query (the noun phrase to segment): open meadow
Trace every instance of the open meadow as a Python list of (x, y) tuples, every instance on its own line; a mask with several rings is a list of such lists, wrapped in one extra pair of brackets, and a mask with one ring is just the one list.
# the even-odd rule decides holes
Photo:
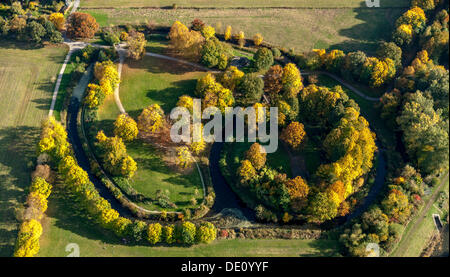
[(390, 39), (394, 23), (400, 14), (404, 12), (403, 8), (384, 9), (364, 8), (355, 8), (335, 9), (331, 8), (317, 9), (264, 9), (260, 8), (254, 9), (180, 9), (176, 10), (164, 9), (150, 9), (142, 8), (138, 9), (122, 8), (109, 9), (103, 8), (93, 9), (85, 8), (81, 10), (93, 15), (101, 26), (142, 23), (146, 21), (153, 22), (159, 25), (171, 26), (176, 19), (187, 25), (193, 20), (198, 18), (209, 24), (215, 26), (218, 33), (223, 33), (226, 26), (231, 25), (234, 33), (244, 31), (246, 37), (251, 38), (257, 33), (261, 33), (266, 41), (287, 49), (291, 48), (297, 51), (308, 51), (314, 48), (339, 49), (346, 51), (362, 50), (371, 53), (375, 51), (380, 41)]
[(22, 206), (25, 201), (26, 190), (30, 184), (31, 165), (35, 159), (35, 146), (39, 138), (39, 128), (41, 120), (48, 114), (55, 81), (67, 51), (66, 47), (58, 46), (51, 46), (38, 49), (34, 49), (20, 43), (0, 42), (0, 172), (0, 256), (9, 256), (13, 254), (15, 240), (17, 236), (18, 221), (16, 217), (16, 210)]

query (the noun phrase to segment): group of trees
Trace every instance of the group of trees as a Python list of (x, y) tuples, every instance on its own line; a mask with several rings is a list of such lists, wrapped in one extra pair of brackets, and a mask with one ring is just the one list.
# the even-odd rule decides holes
[(310, 52), (300, 54), (296, 56), (297, 63), (303, 68), (308, 68), (312, 70), (325, 69), (328, 71), (342, 75), (344, 78), (355, 81), (360, 81), (373, 87), (379, 87), (391, 81), (395, 76), (397, 67), (401, 61), (401, 56), (398, 55), (398, 47), (393, 47), (389, 44), (383, 46), (378, 53), (379, 57), (367, 57), (365, 53), (359, 51), (346, 54), (340, 50), (333, 50), (328, 53), (323, 49), (316, 49)]
[(385, 195), (380, 201), (372, 206), (367, 212), (363, 213), (360, 219), (355, 220), (353, 226), (344, 230), (340, 237), (340, 241), (345, 247), (348, 253), (353, 256), (366, 256), (371, 254), (367, 252), (366, 247), (368, 243), (376, 243), (380, 245), (381, 250), (389, 252), (400, 238), (402, 232), (403, 226), (412, 215), (423, 203), (422, 199), (425, 185), (420, 174), (411, 165), (406, 165), (399, 173), (396, 178), (392, 178), (388, 180)]
[(64, 16), (60, 13), (53, 13), (48, 16), (43, 14), (36, 17), (25, 15), (25, 12), (22, 8), (21, 3), (17, 1), (12, 4), (9, 15), (4, 18), (0, 15), (0, 37), (6, 36), (20, 40), (30, 41), (39, 44), (45, 41), (53, 43), (61, 43), (63, 40), (60, 31), (64, 28), (65, 22)]
[(105, 61), (96, 63), (94, 69), (94, 75), (96, 79), (97, 83), (92, 83), (88, 85), (89, 90), (84, 100), (90, 109), (97, 109), (103, 102), (106, 96), (111, 95), (116, 87), (117, 87), (120, 81), (117, 70), (113, 62), (109, 60)]
[[(301, 145), (306, 141), (306, 125), (316, 129), (313, 139), (315, 144), (321, 145), (317, 150), (324, 159), (322, 164), (308, 181), (315, 183), (314, 189), (308, 191), (302, 199), (289, 199), (288, 195), (298, 195), (288, 188), (299, 187), (307, 187), (305, 180), (286, 180), (287, 185), (280, 185), (286, 179), (272, 169), (266, 167), (262, 168), (247, 158), (242, 161), (237, 173), (241, 185), (249, 186), (265, 206), (273, 209), (277, 212), (283, 211), (296, 214), (315, 222), (321, 222), (349, 212), (350, 206), (346, 199), (352, 194), (357, 191), (364, 181), (361, 177), (369, 172), (372, 167), (372, 161), (376, 150), (375, 135), (370, 129), (368, 123), (359, 113), (359, 106), (345, 94), (341, 87), (330, 89), (313, 85), (304, 88), (300, 73), (294, 64), (288, 64), (283, 68), (277, 65), (270, 68), (264, 78), (264, 89), (271, 104), (279, 106), (279, 121), (281, 126), (285, 125), (281, 132), (280, 138), (294, 150), (299, 150)], [(272, 213), (266, 211), (258, 213), (269, 218), (275, 218)], [(282, 218), (290, 218), (284, 214)]]
[(235, 99), (233, 95), (233, 91), (229, 88), (234, 88), (241, 82), (243, 73), (236, 68), (233, 67), (226, 70), (227, 77), (224, 78), (228, 80), (225, 82), (226, 86), (223, 85), (219, 82), (216, 79), (211, 73), (209, 73), (199, 79), (197, 82), (195, 93), (196, 96), (202, 98), (202, 108), (205, 109), (209, 107), (216, 107), (221, 110), (222, 113), (224, 113), (226, 107), (233, 107), (235, 103)]
[[(427, 5), (429, 12), (435, 12), (435, 20), (431, 25), (421, 27), (417, 34), (419, 44), (423, 49), (417, 53), (410, 65), (405, 66), (395, 82), (395, 89), (383, 95), (381, 103), (381, 117), (387, 121), (392, 129), (399, 129), (402, 133), (407, 154), (412, 163), (424, 174), (431, 174), (440, 172), (448, 168), (448, 125), (449, 103), (449, 71), (437, 63), (448, 53), (448, 14), (445, 9), (433, 11), (431, 2), (426, 5), (420, 1), (416, 1), (420, 7)], [(403, 15), (402, 20), (411, 17), (412, 11)], [(431, 51), (432, 55), (427, 51)]]
[(284, 66), (284, 68), (279, 65), (275, 65), (269, 68), (269, 69), (264, 76), (263, 81), (264, 81), (263, 88), (264, 92), (272, 106), (276, 106), (279, 110), (278, 119), (280, 125), (283, 126), (290, 120), (294, 120), (297, 116), (299, 111), (298, 94), (304, 87), (300, 71), (293, 63), (289, 63)]
[(38, 253), (40, 247), (39, 240), (42, 233), (42, 227), (40, 221), (47, 208), (48, 203), (47, 199), (51, 193), (52, 186), (42, 177), (35, 177), (32, 181), (27, 199), (27, 209), (24, 215), (24, 221), (21, 225), (15, 247), (14, 257), (32, 257)]
[(393, 39), (396, 44), (400, 46), (406, 46), (410, 44), (413, 40), (413, 38), (423, 30), (426, 24), (427, 19), (424, 10), (417, 6), (414, 6), (397, 19), (396, 24), (396, 28), (393, 34)]
[[(236, 173), (239, 180), (239, 187), (247, 190), (255, 196), (260, 203), (281, 214), (287, 213), (289, 220), (283, 220), (286, 222), (293, 218), (288, 213), (298, 213), (306, 204), (309, 191), (308, 185), (304, 179), (298, 176), (292, 179), (287, 178), (285, 174), (280, 173), (266, 164), (267, 159), (267, 155), (264, 151), (259, 143), (254, 143), (245, 154)], [(262, 211), (258, 212), (260, 220), (277, 221), (277, 216), (273, 216), (273, 213), (265, 209), (261, 206)]]
[[(99, 154), (103, 161), (104, 168), (111, 174), (115, 176), (119, 176), (129, 178), (133, 177), (134, 174), (137, 170), (137, 164), (132, 157), (127, 154), (126, 146), (123, 142), (122, 138), (117, 136), (111, 137), (106, 136), (103, 131), (99, 131), (96, 137), (97, 141), (97, 147)], [(137, 131), (134, 127), (132, 131)]]

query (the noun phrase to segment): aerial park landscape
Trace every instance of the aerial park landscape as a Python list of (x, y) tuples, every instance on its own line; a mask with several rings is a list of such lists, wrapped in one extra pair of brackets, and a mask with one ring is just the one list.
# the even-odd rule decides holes
[(420, 257), (448, 257), (449, 138), (448, 0), (406, 0), (358, 1), (230, 0), (226, 1), (182, 0), (121, 0), (27, 1), (1, 0), (0, 9), (0, 257)]

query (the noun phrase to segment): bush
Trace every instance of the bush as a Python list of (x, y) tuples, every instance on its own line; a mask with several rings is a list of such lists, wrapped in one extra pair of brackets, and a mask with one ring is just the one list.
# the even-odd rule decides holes
[(147, 239), (149, 242), (149, 243), (154, 245), (155, 244), (161, 241), (162, 237), (162, 228), (161, 224), (158, 223), (148, 224), (147, 235)]
[(135, 221), (131, 224), (129, 226), (129, 230), (128, 232), (131, 236), (136, 242), (140, 242), (142, 239), (144, 235), (147, 225), (145, 222), (137, 220), (138, 221)]
[(197, 228), (196, 233), (196, 241), (200, 243), (208, 243), (216, 239), (217, 230), (213, 224), (209, 222), (204, 222)]
[(191, 245), (195, 243), (196, 230), (196, 226), (192, 223), (188, 221), (186, 221), (181, 224), (178, 224), (175, 229), (175, 237), (177, 241), (177, 242), (189, 245)]
[(169, 244), (171, 244), (175, 242), (174, 232), (174, 228), (173, 225), (167, 225), (169, 226), (164, 226), (162, 230), (162, 236), (165, 242)]

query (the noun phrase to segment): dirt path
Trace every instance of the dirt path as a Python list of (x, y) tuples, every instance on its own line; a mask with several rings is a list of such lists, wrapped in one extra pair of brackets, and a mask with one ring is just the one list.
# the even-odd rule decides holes
[(426, 217), (426, 215), (431, 207), (435, 202), (442, 188), (446, 183), (446, 178), (447, 180), (449, 176), (449, 172), (444, 179), (444, 180), (434, 192), (426, 205), (422, 210), (419, 215), (416, 216), (417, 219), (414, 224), (409, 230), (407, 234), (402, 236), (401, 242), (403, 242), (403, 243), (399, 243), (389, 256), (391, 256), (405, 243), (409, 243), (410, 242), (410, 238), (413, 233), (414, 232), (411, 231), (416, 230), (417, 226), (419, 226)]

